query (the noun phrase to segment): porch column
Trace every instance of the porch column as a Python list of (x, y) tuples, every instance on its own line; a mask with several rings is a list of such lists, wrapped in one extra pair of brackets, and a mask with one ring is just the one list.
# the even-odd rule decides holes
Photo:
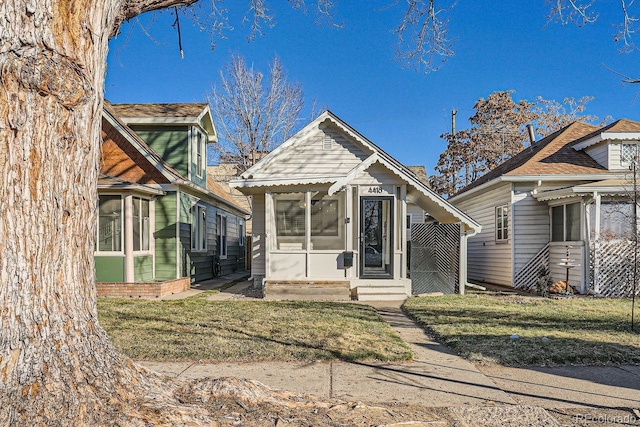
[[(595, 217), (593, 226), (594, 228), (594, 242), (593, 246), (594, 256), (593, 276), (594, 290), (595, 293), (600, 293), (599, 275), (599, 271), (600, 245), (600, 228), (601, 220), (600, 222), (601, 214), (601, 196), (598, 192), (594, 192), (595, 208)], [(592, 248), (587, 248), (587, 252)]]
[(310, 251), (312, 250), (311, 245), (311, 192), (306, 190), (305, 195), (305, 249), (306, 247), (305, 256), (305, 272), (306, 278), (312, 277), (311, 266), (311, 258)]
[(272, 233), (275, 229), (274, 224), (274, 209), (273, 196), (270, 191), (265, 191), (265, 217), (264, 221), (265, 233), (264, 243), (265, 269), (265, 278), (271, 278), (270, 263), (270, 252), (272, 249)]
[(125, 264), (125, 273), (124, 278), (126, 283), (131, 283), (135, 282), (133, 248), (133, 196), (129, 194), (125, 196), (124, 205), (125, 210), (124, 221), (124, 242)]
[(156, 265), (155, 242), (155, 196), (149, 202), (149, 251), (151, 252), (152, 260), (152, 277), (155, 281), (156, 277)]
[[(347, 185), (344, 191), (345, 197), (345, 219), (344, 223), (345, 231), (345, 251), (354, 251), (353, 242), (353, 228), (355, 223), (354, 219), (356, 214), (353, 209), (353, 197), (352, 186)], [(355, 268), (355, 262), (352, 268), (344, 268), (345, 278), (352, 278), (356, 267)]]
[(460, 238), (459, 271), (459, 294), (464, 295), (467, 279), (467, 245), (468, 237), (467, 233), (464, 229), (464, 224), (460, 224)]

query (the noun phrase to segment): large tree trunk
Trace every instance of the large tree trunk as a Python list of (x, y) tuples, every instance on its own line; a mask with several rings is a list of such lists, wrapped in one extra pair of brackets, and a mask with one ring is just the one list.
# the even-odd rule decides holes
[[(179, 406), (171, 387), (163, 386), (159, 378), (144, 372), (129, 360), (117, 354), (97, 320), (93, 259), (101, 114), (108, 39), (121, 20), (146, 10), (179, 2), (151, 0), (125, 3), (121, 0), (1, 0), (0, 5), (0, 245), (0, 425), (73, 425), (140, 424), (157, 420), (172, 424), (173, 416), (187, 423), (207, 422), (200, 409)], [(166, 408), (161, 414), (156, 413), (159, 407)]]

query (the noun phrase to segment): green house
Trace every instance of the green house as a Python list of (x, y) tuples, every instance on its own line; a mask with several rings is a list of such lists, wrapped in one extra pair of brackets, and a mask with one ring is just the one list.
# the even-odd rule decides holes
[(234, 199), (206, 174), (207, 144), (216, 142), (217, 137), (208, 104), (111, 104), (105, 102), (102, 124), (102, 155), (101, 174), (98, 187), (98, 224), (96, 232), (95, 263), (99, 295), (157, 296), (187, 289), (192, 282), (201, 281), (245, 268), (245, 222), (250, 213), (234, 203)]

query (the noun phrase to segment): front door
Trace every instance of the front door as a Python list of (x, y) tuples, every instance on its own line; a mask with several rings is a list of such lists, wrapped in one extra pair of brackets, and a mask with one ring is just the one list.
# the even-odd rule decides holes
[(361, 226), (360, 253), (360, 277), (365, 278), (393, 278), (393, 197), (361, 197), (361, 203), (360, 222)]

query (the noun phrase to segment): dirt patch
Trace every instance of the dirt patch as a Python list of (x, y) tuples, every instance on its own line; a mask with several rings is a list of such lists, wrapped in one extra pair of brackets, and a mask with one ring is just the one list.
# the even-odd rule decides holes
[(458, 427), (565, 426), (625, 426), (640, 425), (640, 418), (630, 409), (601, 409), (579, 408), (548, 410), (539, 407), (494, 405), (465, 407), (424, 407), (412, 405), (368, 405), (361, 403), (346, 403), (338, 402), (325, 408), (311, 407), (301, 407), (293, 408), (269, 405), (250, 406), (232, 399), (211, 403), (210, 410), (221, 426), (325, 426), (330, 427), (363, 426), (411, 427), (426, 426)]

